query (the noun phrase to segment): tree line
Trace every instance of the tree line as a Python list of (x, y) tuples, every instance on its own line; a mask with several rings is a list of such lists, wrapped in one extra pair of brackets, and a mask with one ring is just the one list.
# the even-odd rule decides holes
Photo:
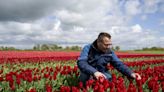
[(152, 47), (148, 47), (150, 48), (146, 47), (141, 49), (137, 49), (136, 51), (164, 51), (164, 48), (160, 47), (156, 47), (154, 46)]
[[(20, 51), (18, 50), (22, 51), (21, 50), (27, 51), (25, 50), (32, 51), (81, 51), (82, 49), (82, 47), (76, 45), (74, 46), (69, 46), (63, 47), (56, 44), (36, 44), (38, 45), (34, 45), (31, 49), (19, 49), (14, 47), (0, 46), (0, 51)], [(116, 46), (111, 48), (113, 49), (111, 50), (118, 51), (120, 50), (120, 47), (118, 46)]]
[[(0, 51), (15, 51), (24, 50), (27, 51), (25, 50), (32, 51), (81, 51), (82, 49), (82, 47), (76, 45), (74, 46), (69, 46), (63, 47), (59, 45), (55, 44), (36, 44), (38, 45), (34, 45), (31, 49), (21, 49), (13, 47), (4, 46), (0, 46)], [(151, 48), (146, 47), (141, 49), (137, 49), (134, 51), (164, 51), (164, 48), (160, 47), (149, 47)], [(112, 50), (116, 51), (120, 51), (121, 50), (120, 46), (114, 46), (113, 45)]]
[(5, 46), (0, 46), (0, 51), (22, 51), (20, 50), (27, 51), (60, 51), (64, 50), (65, 51), (70, 51), (68, 50), (73, 51), (80, 51), (81, 49), (81, 47), (79, 46), (68, 46), (64, 47), (54, 44), (38, 44), (34, 46), (30, 49), (21, 49), (13, 47), (9, 46), (11, 47)]
[(36, 50), (41, 51), (39, 50), (43, 51), (41, 50), (46, 51), (46, 50), (49, 51), (59, 51), (63, 50), (70, 51), (68, 50), (75, 51), (80, 51), (81, 49), (81, 47), (76, 45), (77, 46), (68, 46), (64, 47), (54, 44), (40, 44), (42, 45), (38, 44), (35, 46), (34, 46), (32, 50)]

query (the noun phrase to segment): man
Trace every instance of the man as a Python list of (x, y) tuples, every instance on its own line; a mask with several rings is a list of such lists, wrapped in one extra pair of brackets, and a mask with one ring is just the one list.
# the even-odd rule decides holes
[(111, 49), (112, 43), (111, 39), (111, 35), (107, 33), (103, 32), (99, 34), (97, 39), (91, 44), (89, 44), (85, 46), (84, 47), (79, 58), (78, 59), (77, 63), (78, 67), (80, 70), (80, 81), (81, 81), (85, 84), (86, 81), (93, 77), (97, 79), (100, 77), (103, 77), (109, 80), (113, 79), (112, 78), (111, 75), (106, 66), (109, 64), (113, 65), (115, 68), (123, 74), (131, 78), (137, 79), (140, 80), (141, 78), (141, 76), (137, 73), (135, 73), (132, 71), (125, 65), (120, 61), (116, 55)]

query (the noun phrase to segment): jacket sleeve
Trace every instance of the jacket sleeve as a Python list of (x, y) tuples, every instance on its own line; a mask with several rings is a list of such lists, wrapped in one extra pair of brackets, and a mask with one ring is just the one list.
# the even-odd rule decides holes
[(131, 77), (131, 75), (133, 72), (134, 71), (130, 70), (131, 69), (122, 62), (120, 60), (112, 50), (112, 58), (113, 58), (111, 62), (112, 65), (120, 72), (125, 75), (129, 77)]
[(93, 75), (97, 70), (95, 68), (88, 64), (87, 59), (88, 61), (88, 53), (91, 46), (92, 45), (88, 45), (84, 46), (84, 47), (81, 53), (79, 58), (78, 59), (77, 63), (78, 67), (80, 70), (82, 72)]

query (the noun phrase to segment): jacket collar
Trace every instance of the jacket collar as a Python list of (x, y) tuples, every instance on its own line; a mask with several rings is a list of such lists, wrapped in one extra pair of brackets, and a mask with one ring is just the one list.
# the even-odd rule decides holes
[(99, 53), (103, 53), (101, 54), (105, 53), (101, 51), (98, 49), (97, 43), (97, 39), (91, 44), (93, 45), (91, 45), (93, 49), (97, 51)]

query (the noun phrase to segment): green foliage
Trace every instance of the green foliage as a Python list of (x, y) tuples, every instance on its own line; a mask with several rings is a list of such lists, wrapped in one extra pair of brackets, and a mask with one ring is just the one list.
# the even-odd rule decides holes
[(115, 51), (120, 51), (121, 50), (120, 46), (116, 46), (114, 47), (113, 45), (111, 49)]
[(119, 45), (118, 47), (117, 45), (115, 48), (116, 51), (119, 51), (120, 49)]
[(81, 47), (77, 46), (72, 46), (68, 47), (68, 46), (64, 48), (61, 46), (54, 44), (40, 44), (42, 45), (36, 44), (38, 45), (34, 46), (32, 50), (36, 50), (47, 51), (80, 51), (81, 49)]
[(56, 44), (38, 44), (32, 47), (34, 48), (31, 49), (18, 49), (14, 47), (6, 47), (2, 46), (0, 47), (0, 51), (16, 51), (20, 50), (31, 51), (80, 51), (81, 49), (81, 47), (79, 46), (69, 46), (65, 47), (65, 48)]
[(149, 48), (147, 47), (143, 48), (140, 50), (139, 49), (135, 51), (163, 51), (164, 51), (164, 48), (160, 47), (157, 47), (153, 46), (155, 47), (151, 47)]
[(9, 51), (18, 50), (20, 50), (13, 47), (9, 47), (5, 46), (6, 47), (2, 46), (1, 45), (0, 50), (5, 51)]
[(66, 86), (78, 86), (78, 76), (75, 75), (77, 74), (72, 74), (74, 73), (71, 74), (66, 76), (65, 80), (67, 84)]

